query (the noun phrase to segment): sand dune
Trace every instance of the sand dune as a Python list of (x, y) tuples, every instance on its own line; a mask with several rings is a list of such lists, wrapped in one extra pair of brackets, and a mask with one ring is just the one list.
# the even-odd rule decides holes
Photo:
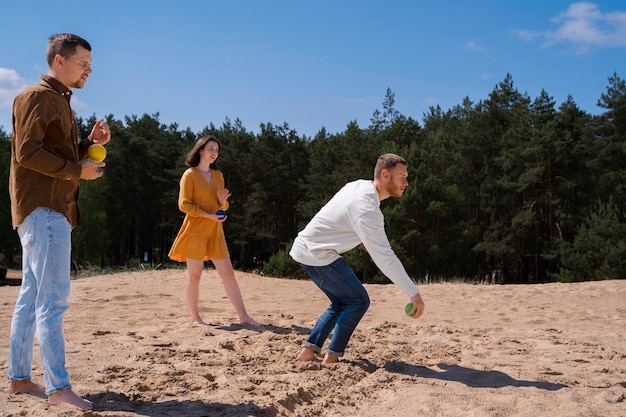
[[(71, 302), (65, 321), (68, 368), (75, 391), (94, 402), (95, 410), (89, 416), (364, 416), (456, 416), (558, 416), (626, 416), (626, 280), (561, 284), (491, 286), (444, 283), (419, 286), (428, 309), (423, 317), (415, 321), (403, 314), (407, 299), (394, 285), (366, 285), (373, 303), (354, 335), (341, 364), (331, 366), (293, 361), (301, 345), (327, 301), (309, 280), (286, 280), (245, 273), (237, 273), (249, 312), (267, 326), (257, 329), (237, 325), (236, 316), (214, 271), (204, 273), (201, 290), (201, 310), (210, 327), (190, 326), (184, 298), (185, 270), (159, 270), (96, 276), (73, 280)], [(45, 399), (30, 395), (9, 396), (4, 389), (0, 394), (0, 416), (74, 416), (82, 413), (45, 404)], [(10, 319), (19, 287), (18, 274), (0, 282), (0, 373), (6, 377)], [(36, 353), (32, 379), (42, 382), (40, 360)]]

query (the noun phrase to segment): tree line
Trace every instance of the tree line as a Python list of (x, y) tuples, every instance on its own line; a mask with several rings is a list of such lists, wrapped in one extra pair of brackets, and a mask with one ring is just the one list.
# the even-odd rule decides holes
[[(200, 133), (159, 122), (159, 115), (125, 116), (123, 121), (107, 115), (113, 138), (107, 147), (105, 175), (97, 181), (81, 181), (79, 202), (84, 224), (73, 232), (73, 261), (77, 268), (146, 265), (172, 265), (166, 256), (184, 218), (177, 205), (180, 177), (185, 168), (184, 157), (199, 137), (212, 133), (222, 142), (218, 165), (232, 194), (225, 232), (234, 266), (238, 269), (263, 271), (272, 276), (299, 277), (303, 274), (287, 254), (294, 237), (329, 198), (346, 182), (361, 178), (372, 178), (375, 161), (380, 154), (393, 151), (408, 160), (410, 185), (401, 199), (388, 199), (381, 203), (391, 244), (415, 280), (477, 280), (497, 270), (503, 282), (525, 283), (625, 278), (626, 274), (626, 84), (615, 72), (597, 101), (604, 112), (596, 116), (580, 109), (570, 95), (559, 107), (544, 89), (535, 99), (517, 89), (509, 73), (485, 99), (473, 103), (468, 97), (449, 110), (431, 106), (420, 122), (395, 110), (395, 94), (388, 88), (381, 109), (375, 110), (366, 128), (351, 120), (343, 132), (329, 133), (322, 127), (313, 138), (300, 135), (288, 125), (261, 124), (257, 134), (245, 129), (240, 119), (227, 119), (219, 128), (210, 123)], [(0, 128), (0, 204), (0, 263), (19, 263), (20, 247), (16, 232), (11, 228), (8, 180), (11, 135)], [(363, 282), (387, 282), (363, 250), (357, 247), (345, 255)], [(96, 120), (77, 118), (81, 137), (86, 137)]]

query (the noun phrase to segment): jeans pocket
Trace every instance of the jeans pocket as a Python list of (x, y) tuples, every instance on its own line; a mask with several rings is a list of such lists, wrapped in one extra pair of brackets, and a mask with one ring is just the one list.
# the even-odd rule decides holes
[(18, 228), (18, 235), (20, 239), (21, 245), (25, 248), (33, 247), (35, 239), (36, 231), (36, 221), (32, 216), (28, 216), (24, 221)]

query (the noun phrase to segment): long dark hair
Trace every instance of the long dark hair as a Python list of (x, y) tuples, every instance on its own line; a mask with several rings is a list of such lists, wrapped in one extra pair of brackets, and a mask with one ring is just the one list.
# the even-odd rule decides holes
[[(199, 164), (200, 160), (200, 151), (203, 150), (207, 143), (211, 141), (216, 142), (218, 146), (218, 149), (221, 149), (221, 145), (217, 138), (212, 135), (207, 135), (209, 136), (204, 136), (198, 139), (192, 149), (187, 155), (185, 160), (185, 164), (190, 167), (195, 167)], [(210, 164), (210, 169), (218, 169), (216, 161), (215, 161)]]

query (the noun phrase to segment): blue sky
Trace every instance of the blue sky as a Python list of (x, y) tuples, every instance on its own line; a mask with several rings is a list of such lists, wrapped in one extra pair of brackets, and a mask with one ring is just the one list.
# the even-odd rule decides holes
[(559, 106), (570, 94), (581, 109), (595, 115), (604, 111), (595, 106), (614, 72), (626, 79), (626, 3), (622, 0), (582, 2), (554, 0), (496, 1), (432, 0), (350, 0), (290, 1), (284, 0), (124, 1), (92, 2), (67, 0), (63, 2), (23, 1), (2, 2), (0, 15), (0, 126), (10, 134), (12, 98), (25, 87), (38, 81), (40, 74), (48, 72), (44, 54), (50, 34), (71, 31), (92, 43), (93, 72), (83, 89), (74, 91), (73, 108), (80, 117), (113, 115), (115, 119), (159, 113), (161, 124), (176, 123), (195, 132), (212, 123), (219, 127), (227, 119), (239, 118), (248, 130), (258, 133), (260, 123), (287, 124), (301, 135), (313, 136), (324, 126), (329, 133), (343, 132), (351, 120), (366, 128), (374, 111), (381, 108), (388, 87), (395, 95), (395, 108), (402, 114), (420, 121), (430, 106), (439, 105), (447, 111), (467, 97), (474, 102), (484, 100), (508, 72), (519, 90), (534, 99), (544, 88)]

